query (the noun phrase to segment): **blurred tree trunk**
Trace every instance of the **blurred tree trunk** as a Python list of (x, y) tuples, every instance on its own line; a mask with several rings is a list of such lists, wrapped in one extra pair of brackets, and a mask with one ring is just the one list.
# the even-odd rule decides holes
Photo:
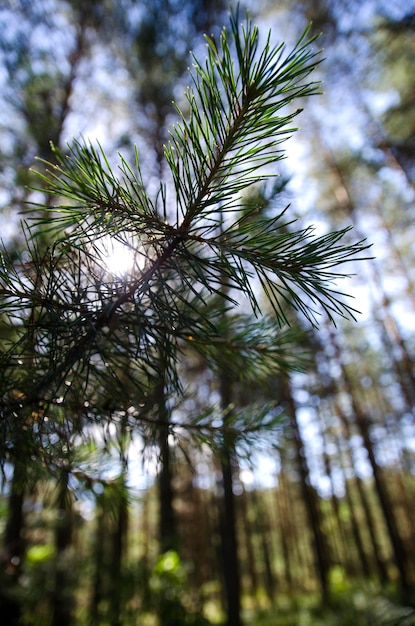
[(407, 553), (398, 530), (394, 507), (392, 506), (380, 468), (377, 462), (374, 450), (370, 436), (368, 421), (363, 415), (356, 416), (357, 422), (369, 459), (372, 469), (377, 493), (391, 542), (395, 559), (395, 564), (399, 573), (399, 578), (404, 600), (408, 602), (409, 594), (411, 588), (409, 571), (408, 570), (411, 559)]
[[(352, 503), (352, 488), (356, 491), (363, 513), (365, 526), (370, 538), (372, 559), (376, 563), (376, 568), (380, 581), (384, 584), (389, 581), (389, 577), (376, 525), (374, 521), (374, 516), (370, 506), (362, 480), (359, 476), (354, 462), (350, 445), (352, 434), (349, 420), (341, 406), (334, 387), (334, 383), (331, 379), (326, 389), (326, 394), (332, 396), (332, 407), (334, 414), (339, 420), (341, 435), (336, 433), (333, 435), (338, 453), (337, 457), (339, 462), (339, 465), (344, 475), (344, 480), (346, 491), (346, 496)], [(353, 475), (348, 478), (347, 473), (348, 468), (353, 470)], [(360, 537), (360, 534), (358, 527), (353, 532), (359, 532)], [(364, 547), (364, 541), (362, 547)]]
[(371, 541), (373, 557), (376, 563), (379, 578), (382, 584), (385, 585), (390, 581), (390, 578), (383, 554), (383, 552), (374, 521), (372, 512), (368, 500), (363, 482), (359, 476), (355, 476), (354, 482), (363, 508), (365, 518), (365, 522)]
[(223, 372), (220, 376), (220, 387), (221, 405), (223, 413), (223, 423), (224, 427), (223, 444), (220, 455), (223, 497), (221, 501), (220, 514), (220, 526), (223, 578), (224, 582), (227, 614), (227, 626), (241, 626), (241, 605), (240, 572), (238, 553), (236, 520), (235, 499), (233, 488), (233, 465), (234, 445), (233, 438), (225, 429), (230, 416), (232, 396), (232, 382)]
[(271, 538), (272, 536), (272, 528), (269, 519), (268, 513), (262, 499), (266, 496), (265, 492), (258, 492), (254, 489), (251, 493), (255, 514), (254, 523), (254, 530), (259, 542), (259, 551), (264, 570), (263, 570), (265, 590), (272, 605), (275, 601), (276, 581), (272, 566), (272, 558), (273, 554)]
[(119, 447), (121, 471), (117, 481), (114, 497), (116, 507), (115, 510), (115, 522), (111, 538), (110, 590), (109, 597), (109, 606), (110, 626), (121, 626), (122, 622), (124, 589), (123, 578), (124, 580), (123, 561), (126, 553), (128, 526), (128, 487), (127, 483), (128, 469), (128, 444), (126, 440), (127, 434), (127, 412), (125, 412), (120, 424), (119, 437)]
[(332, 529), (333, 545), (333, 558), (336, 558), (340, 562), (345, 562), (346, 567), (347, 569), (347, 560), (346, 555), (348, 555), (347, 542), (344, 525), (340, 510), (340, 502), (336, 492), (335, 480), (333, 474), (333, 465), (329, 454), (328, 453), (327, 428), (323, 423), (323, 427), (321, 430), (323, 441), (323, 460), (326, 474), (330, 481), (330, 490), (331, 514), (333, 517)]
[[(250, 584), (250, 595), (256, 603), (258, 588), (258, 576), (255, 559), (253, 541), (254, 543), (254, 531), (256, 535), (256, 521), (252, 525), (250, 517), (250, 510), (248, 493), (247, 493), (242, 481), (240, 481), (242, 488), (242, 492), (239, 498), (239, 513), (241, 524), (244, 534), (243, 545), (245, 546), (246, 554), (248, 579)], [(258, 512), (253, 500), (255, 520), (257, 520)]]
[(19, 598), (18, 589), (25, 547), (23, 532), (24, 526), (24, 514), (23, 509), (26, 485), (26, 467), (25, 463), (15, 459), (7, 507), (7, 519), (3, 538), (0, 581), (0, 614), (6, 626), (19, 626), (22, 606)]
[(151, 603), (150, 577), (151, 567), (151, 545), (153, 541), (154, 531), (151, 518), (151, 499), (150, 490), (148, 487), (141, 501), (142, 503), (142, 526), (139, 534), (140, 536), (140, 544), (142, 550), (140, 560), (140, 576), (141, 585), (140, 594), (142, 604), (145, 610)]
[(158, 442), (160, 453), (160, 468), (158, 476), (159, 510), (159, 533), (160, 551), (163, 553), (169, 550), (177, 550), (178, 546), (177, 527), (173, 505), (174, 500), (173, 481), (172, 458), (172, 452), (169, 441), (169, 432), (170, 434), (169, 421), (170, 417), (167, 405), (166, 380), (166, 369), (167, 365), (163, 352), (160, 356), (160, 364), (159, 381), (155, 389), (157, 408), (157, 419), (159, 424), (158, 431)]
[[(394, 507), (396, 511), (396, 516), (402, 529), (402, 533), (406, 547), (406, 551), (410, 554), (415, 552), (415, 538), (413, 512), (413, 504), (404, 481), (399, 465), (396, 470), (389, 478), (391, 485), (391, 489), (396, 495), (394, 502)], [(412, 568), (413, 575), (415, 574), (415, 570)]]
[[(341, 460), (345, 456), (345, 447), (349, 456), (349, 462), (342, 462), (342, 468), (352, 467), (354, 471), (353, 477), (347, 478), (346, 472), (344, 478), (345, 484), (346, 496), (351, 513), (357, 505), (353, 503), (352, 492), (352, 487), (354, 488), (361, 504), (364, 516), (365, 528), (369, 535), (371, 542), (371, 553), (376, 565), (376, 570), (380, 580), (384, 585), (389, 579), (386, 565), (382, 555), (381, 545), (379, 540), (374, 522), (373, 517), (361, 479), (356, 473), (349, 444), (342, 447), (339, 441), (339, 449), (344, 450), (341, 454)], [(366, 575), (370, 577), (370, 569), (364, 548), (364, 541), (360, 539), (361, 535), (359, 525), (353, 516), (354, 521), (353, 526), (353, 532), (360, 557)], [(350, 440), (351, 436), (345, 415), (342, 412), (342, 421), (343, 425), (347, 430), (347, 439)], [(358, 542), (361, 542), (360, 548)]]
[(128, 518), (128, 504), (126, 480), (126, 475), (124, 472), (119, 481), (120, 491), (116, 497), (118, 501), (117, 505), (116, 518), (112, 536), (112, 555), (110, 567), (110, 594), (109, 598), (110, 602), (109, 610), (110, 616), (110, 626), (121, 626), (123, 608), (122, 604), (123, 592), (123, 563), (127, 542)]
[(187, 598), (192, 600), (192, 604), (201, 613), (203, 609), (202, 593), (204, 584), (210, 579), (211, 570), (209, 560), (212, 550), (209, 544), (211, 524), (208, 520), (208, 504), (204, 494), (205, 490), (198, 487), (195, 483), (195, 460), (192, 456), (194, 451), (187, 441), (183, 441), (180, 446), (185, 458), (178, 466), (175, 478), (175, 493), (179, 506), (176, 512), (177, 532), (183, 562), (192, 566)]
[[(210, 550), (207, 551), (207, 576), (209, 581), (217, 581), (222, 579), (221, 566), (222, 557), (221, 548), (220, 517), (221, 495), (217, 496), (218, 488), (215, 493), (212, 489), (205, 489), (203, 494), (204, 514), (205, 524), (207, 529), (208, 539), (210, 543)], [(226, 601), (222, 586), (221, 584), (218, 596), (219, 600), (224, 607)]]
[(284, 471), (282, 465), (279, 477), (279, 483), (275, 493), (276, 493), (277, 512), (277, 526), (279, 530), (279, 535), (281, 548), (281, 552), (283, 559), (284, 579), (289, 592), (292, 592), (294, 588), (294, 584), (292, 570), (292, 564), (296, 558), (294, 551), (291, 551), (289, 545), (289, 535), (292, 531), (293, 528), (291, 524), (286, 496)]
[(288, 590), (294, 592), (299, 589), (303, 590), (307, 588), (303, 583), (315, 577), (316, 571), (315, 563), (314, 548), (309, 540), (310, 529), (308, 523), (308, 517), (302, 491), (302, 484), (298, 485), (297, 479), (292, 479), (292, 473), (297, 473), (297, 461), (295, 449), (293, 459), (295, 467), (291, 468), (290, 463), (291, 449), (288, 453), (288, 440), (285, 446), (281, 451), (281, 467), (278, 479), (278, 487), (276, 491), (276, 497), (279, 514), (280, 537), (282, 549), (284, 556), (284, 569)]
[[(408, 409), (411, 413), (415, 402), (415, 378), (410, 351), (400, 331), (392, 309), (393, 304), (387, 294), (383, 285), (383, 281), (375, 259), (369, 259), (368, 263), (371, 285), (377, 295), (378, 303), (374, 300), (372, 304), (374, 313), (374, 322), (379, 325), (382, 338), (385, 343), (385, 348), (396, 373), (397, 382), (400, 387)], [(349, 184), (346, 172), (342, 168), (336, 160), (335, 156), (329, 149), (323, 148), (322, 154), (326, 168), (331, 174), (335, 182), (336, 198), (340, 212), (345, 213), (352, 221), (356, 221), (358, 213)], [(376, 211), (381, 221), (388, 248), (388, 255), (396, 259), (399, 272), (407, 286), (406, 295), (415, 310), (415, 297), (411, 280), (403, 263), (399, 252), (394, 243), (391, 232), (379, 210)], [(359, 232), (359, 228), (355, 225), (354, 229), (358, 237), (365, 238), (364, 232)]]
[(330, 598), (329, 580), (328, 576), (330, 565), (330, 558), (328, 546), (324, 533), (321, 514), (316, 493), (311, 484), (310, 477), (310, 473), (307, 461), (305, 449), (297, 420), (295, 404), (288, 381), (285, 381), (283, 387), (283, 401), (286, 403), (294, 435), (294, 442), (298, 467), (301, 478), (301, 484), (302, 492), (310, 526), (314, 540), (314, 550), (315, 564), (321, 590), (323, 603), (328, 603)]
[[(368, 558), (365, 550), (364, 539), (362, 536), (359, 522), (356, 513), (357, 506), (356, 502), (353, 498), (350, 480), (345, 473), (344, 480), (346, 501), (348, 506), (353, 539), (356, 547), (362, 572), (366, 578), (370, 579), (371, 571)], [(360, 568), (354, 571), (354, 575), (360, 571)]]
[(375, 452), (370, 433), (370, 418), (361, 412), (348, 372), (341, 357), (338, 343), (331, 332), (329, 332), (334, 354), (339, 365), (341, 374), (337, 382), (340, 392), (346, 393), (353, 410), (355, 423), (362, 438), (363, 444), (367, 452), (370, 465), (372, 469), (376, 491), (394, 554), (394, 561), (399, 574), (400, 585), (404, 597), (406, 600), (411, 589), (409, 567), (411, 560), (406, 550), (399, 532), (394, 508), (391, 501), (381, 470), (377, 461)]
[(72, 496), (68, 486), (69, 471), (62, 469), (58, 487), (57, 510), (57, 523), (55, 531), (56, 561), (56, 567), (54, 584), (54, 588), (51, 600), (52, 610), (52, 626), (71, 626), (73, 619), (73, 614), (74, 602), (73, 593), (74, 573), (69, 560), (69, 553), (72, 543), (73, 527), (72, 504)]
[(102, 496), (97, 496), (95, 507), (95, 530), (93, 536), (94, 540), (93, 547), (93, 563), (92, 590), (89, 607), (89, 622), (90, 626), (98, 626), (102, 623), (101, 612), (101, 604), (105, 597), (104, 576), (106, 565), (105, 560), (106, 538), (108, 533), (105, 522), (106, 514)]
[(344, 562), (345, 569), (354, 576), (363, 572), (366, 578), (370, 578), (371, 572), (369, 560), (365, 548), (365, 544), (357, 514), (357, 504), (353, 497), (352, 485), (354, 480), (347, 471), (347, 464), (343, 462), (344, 456), (344, 447), (348, 447), (348, 442), (341, 441), (339, 436), (335, 436), (335, 441), (337, 450), (336, 459), (339, 461), (338, 466), (343, 472), (343, 480), (345, 495), (345, 500), (347, 504), (353, 542), (357, 549), (358, 561), (357, 565), (350, 545), (345, 538), (343, 525), (340, 514), (338, 501), (335, 495), (335, 491), (334, 482), (331, 476), (331, 464), (327, 452), (326, 437), (327, 439), (327, 428), (325, 425), (322, 430), (322, 436), (325, 443), (323, 455), (327, 475), (331, 477), (331, 500), (336, 521), (336, 529), (333, 529), (333, 534), (339, 536), (342, 542), (343, 549), (342, 554), (339, 558), (340, 562)]

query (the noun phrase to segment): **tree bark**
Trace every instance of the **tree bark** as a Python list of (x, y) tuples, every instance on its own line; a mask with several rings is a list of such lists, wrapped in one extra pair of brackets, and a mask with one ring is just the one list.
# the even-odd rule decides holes
[(172, 453), (169, 441), (169, 412), (167, 406), (167, 401), (165, 385), (165, 368), (166, 366), (163, 354), (160, 360), (161, 365), (160, 374), (160, 379), (156, 391), (156, 399), (158, 408), (157, 417), (160, 425), (158, 431), (158, 439), (160, 454), (160, 469), (158, 477), (159, 509), (159, 532), (160, 552), (163, 553), (169, 550), (178, 550), (177, 527), (173, 505), (174, 501), (172, 461)]
[(73, 585), (72, 572), (68, 562), (68, 552), (71, 546), (72, 542), (73, 521), (72, 516), (71, 495), (68, 485), (68, 472), (62, 469), (61, 473), (57, 506), (58, 519), (55, 531), (56, 563), (55, 581), (52, 599), (52, 626), (71, 626), (73, 619)]
[[(255, 559), (253, 542), (254, 540), (254, 527), (256, 531), (257, 523), (251, 524), (250, 515), (249, 517), (248, 494), (242, 484), (242, 492), (240, 498), (240, 512), (244, 534), (244, 542), (246, 551), (248, 576), (250, 584), (250, 596), (256, 601), (258, 586), (258, 576)], [(255, 513), (255, 519), (258, 519), (258, 509), (254, 501)]]
[(122, 622), (122, 590), (123, 560), (127, 538), (128, 520), (128, 503), (126, 494), (125, 475), (123, 471), (120, 481), (120, 486), (121, 492), (115, 497), (118, 497), (118, 507), (115, 526), (113, 531), (112, 538), (111, 578), (110, 595), (110, 626), (121, 626)]
[(221, 454), (222, 487), (223, 491), (222, 505), (220, 511), (220, 526), (222, 557), (222, 566), (227, 613), (227, 626), (242, 626), (241, 615), (241, 604), (240, 573), (237, 540), (235, 497), (233, 491), (233, 440), (226, 432), (226, 424), (228, 420), (232, 395), (231, 382), (226, 375), (222, 373), (220, 382), (221, 402), (224, 417), (223, 421), (225, 428), (224, 439)]
[(287, 380), (283, 387), (283, 391), (284, 399), (287, 405), (294, 433), (294, 441), (298, 466), (301, 477), (301, 484), (302, 492), (310, 526), (314, 540), (314, 550), (315, 564), (320, 584), (323, 602), (328, 604), (330, 593), (328, 575), (330, 564), (327, 544), (322, 526), (321, 514), (318, 505), (316, 494), (311, 484), (310, 475), (303, 442), (296, 416), (296, 409), (289, 385)]
[(275, 595), (276, 583), (271, 561), (272, 549), (270, 537), (271, 537), (270, 528), (267, 511), (265, 510), (263, 502), (257, 492), (253, 489), (252, 494), (252, 498), (255, 509), (255, 519), (254, 528), (260, 543), (260, 550), (264, 567), (264, 576), (266, 593), (272, 605), (275, 600)]
[(101, 501), (102, 499), (99, 495), (96, 499), (95, 512), (96, 510), (96, 527), (94, 535), (94, 547), (93, 552), (94, 566), (94, 570), (92, 582), (92, 590), (89, 613), (89, 622), (90, 626), (98, 626), (101, 622), (100, 606), (105, 594), (103, 579), (103, 574), (105, 566), (105, 540), (106, 536), (105, 511), (104, 507)]
[(410, 580), (409, 567), (411, 560), (405, 548), (400, 535), (394, 510), (386, 486), (381, 470), (378, 464), (370, 434), (369, 418), (361, 411), (355, 396), (349, 374), (340, 356), (340, 349), (333, 335), (330, 333), (332, 345), (334, 349), (338, 363), (341, 369), (341, 380), (342, 390), (347, 394), (353, 410), (356, 425), (363, 441), (363, 444), (367, 452), (369, 461), (373, 474), (376, 491), (387, 529), (394, 556), (395, 564), (399, 574), (399, 579), (403, 598), (406, 602), (409, 597), (411, 588)]
[(22, 607), (16, 592), (18, 588), (21, 571), (22, 560), (25, 548), (23, 534), (24, 522), (23, 503), (24, 505), (26, 476), (25, 465), (16, 459), (13, 472), (8, 503), (8, 516), (3, 539), (0, 586), (0, 614), (2, 619), (7, 626), (19, 626)]

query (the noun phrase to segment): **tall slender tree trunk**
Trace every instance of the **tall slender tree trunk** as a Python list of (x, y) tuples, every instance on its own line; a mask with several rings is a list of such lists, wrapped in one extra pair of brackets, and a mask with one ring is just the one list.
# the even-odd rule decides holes
[[(392, 304), (383, 286), (383, 281), (377, 265), (375, 259), (368, 259), (368, 267), (370, 275), (370, 281), (380, 299), (380, 304), (373, 303), (374, 319), (381, 328), (381, 335), (386, 345), (387, 352), (397, 376), (397, 382), (405, 399), (409, 412), (413, 412), (413, 408), (415, 401), (415, 378), (412, 365), (411, 353), (399, 330), (398, 325), (392, 310)], [(346, 212), (351, 218), (355, 218), (356, 208), (350, 189), (348, 181), (343, 170), (338, 164), (333, 154), (326, 148), (322, 153), (327, 168), (335, 178), (339, 208)], [(394, 243), (392, 235), (380, 211), (376, 210), (382, 222), (385, 236), (387, 240), (389, 253), (396, 261), (399, 274), (406, 283), (405, 295), (415, 310), (415, 296), (412, 282), (403, 262), (400, 253)], [(356, 236), (362, 238), (366, 236), (355, 227)]]
[(404, 541), (407, 547), (407, 553), (414, 553), (415, 549), (415, 533), (413, 515), (413, 508), (408, 492), (407, 487), (405, 486), (402, 473), (396, 472), (393, 477), (393, 484), (392, 488), (394, 493), (396, 493), (395, 505), (395, 509), (397, 509), (397, 517), (402, 523), (401, 525), (403, 532)]
[(293, 590), (294, 586), (293, 582), (292, 565), (293, 556), (290, 552), (289, 545), (289, 534), (288, 529), (290, 526), (289, 514), (285, 495), (285, 488), (283, 484), (283, 468), (281, 467), (279, 486), (276, 492), (277, 508), (277, 515), (280, 541), (284, 567), (284, 577), (289, 593)]
[(142, 499), (142, 513), (141, 517), (142, 521), (142, 526), (140, 530), (142, 550), (140, 561), (142, 576), (141, 598), (144, 608), (148, 607), (151, 603), (150, 577), (151, 567), (151, 551), (150, 547), (153, 535), (152, 528), (153, 530), (149, 490), (148, 488)]
[(99, 495), (96, 500), (96, 504), (95, 508), (96, 514), (96, 526), (94, 534), (93, 562), (94, 570), (92, 584), (92, 589), (89, 612), (89, 626), (98, 626), (101, 622), (100, 606), (105, 594), (103, 579), (105, 564), (105, 542), (106, 536), (105, 509), (102, 502), (102, 498)]
[(221, 453), (221, 463), (223, 495), (220, 512), (220, 526), (222, 557), (222, 566), (227, 613), (227, 626), (242, 626), (241, 615), (241, 604), (240, 573), (237, 540), (235, 498), (233, 490), (233, 462), (234, 446), (232, 437), (226, 433), (226, 424), (228, 420), (232, 395), (230, 379), (223, 373), (220, 380), (221, 404), (224, 416), (223, 421), (225, 427), (223, 447)]
[[(376, 564), (377, 573), (382, 584), (389, 582), (389, 576), (384, 558), (373, 515), (361, 478), (356, 473), (350, 446), (345, 447), (341, 445), (339, 437), (336, 437), (336, 445), (339, 452), (340, 465), (342, 470), (346, 467), (353, 467), (354, 471), (353, 485), (358, 495), (364, 516), (364, 522), (370, 538), (373, 557)], [(348, 418), (346, 416), (338, 401), (334, 398), (333, 408), (342, 426), (346, 440), (350, 441), (352, 435)], [(335, 394), (335, 390), (331, 388), (331, 392)]]
[(264, 578), (267, 595), (271, 603), (274, 603), (275, 599), (275, 594), (276, 584), (275, 575), (273, 571), (271, 560), (272, 555), (271, 536), (268, 514), (264, 507), (263, 503), (255, 490), (252, 490), (252, 498), (256, 514), (255, 517), (254, 528), (259, 540), (261, 557), (264, 567)]
[(388, 583), (390, 579), (383, 555), (380, 542), (378, 538), (376, 529), (371, 510), (362, 481), (357, 475), (354, 482), (363, 508), (365, 518), (365, 522), (371, 541), (373, 553), (381, 583), (384, 584)]
[(332, 466), (326, 447), (326, 441), (325, 444), (325, 448), (323, 454), (323, 458), (327, 476), (329, 477), (331, 494), (330, 501), (332, 506), (333, 520), (332, 528), (333, 544), (336, 556), (341, 563), (347, 561), (346, 557), (347, 553), (347, 542), (345, 536), (345, 530), (340, 511), (340, 504), (339, 499), (336, 494), (335, 483), (333, 477)]
[[(244, 533), (244, 542), (246, 550), (247, 564), (247, 570), (250, 583), (250, 594), (256, 602), (258, 587), (258, 576), (255, 559), (253, 540), (255, 523), (252, 525), (250, 519), (248, 501), (248, 495), (244, 487), (242, 485), (242, 492), (240, 498), (240, 511)], [(255, 509), (255, 517), (257, 518), (258, 513)]]
[(160, 454), (160, 469), (158, 477), (159, 509), (159, 531), (160, 551), (163, 553), (169, 550), (178, 550), (177, 527), (173, 505), (174, 501), (172, 461), (172, 452), (169, 441), (169, 411), (167, 406), (166, 385), (166, 364), (164, 352), (161, 349), (159, 381), (156, 390), (156, 400), (158, 408), (157, 418), (159, 422), (158, 439)]
[(305, 452), (304, 444), (301, 435), (296, 415), (296, 409), (294, 401), (288, 381), (284, 381), (283, 392), (284, 400), (287, 405), (294, 433), (294, 440), (299, 471), (301, 476), (301, 487), (308, 518), (314, 541), (314, 552), (316, 569), (320, 583), (323, 603), (328, 603), (330, 593), (328, 575), (330, 563), (327, 544), (322, 526), (322, 521), (315, 491), (312, 487), (310, 479), (310, 474)]
[(399, 579), (403, 597), (406, 602), (409, 598), (411, 587), (409, 569), (411, 560), (406, 550), (399, 532), (394, 510), (386, 486), (381, 470), (377, 461), (370, 433), (369, 418), (362, 413), (355, 397), (352, 384), (347, 370), (340, 356), (340, 350), (337, 342), (330, 332), (332, 345), (339, 365), (341, 370), (341, 381), (342, 389), (347, 395), (350, 401), (353, 411), (356, 425), (363, 441), (363, 444), (367, 452), (370, 465), (372, 469), (376, 491), (387, 529), (394, 556), (395, 564), (399, 574)]
[(122, 595), (123, 587), (122, 583), (123, 567), (123, 561), (127, 539), (128, 521), (128, 501), (126, 491), (126, 476), (124, 471), (120, 478), (120, 494), (118, 494), (118, 507), (115, 525), (112, 536), (111, 580), (110, 607), (109, 606), (110, 616), (110, 626), (121, 626), (122, 622)]
[(353, 499), (350, 485), (347, 477), (345, 474), (344, 479), (346, 499), (348, 506), (353, 538), (356, 546), (362, 571), (366, 578), (370, 578), (371, 572), (369, 561), (365, 550), (364, 543), (361, 533), (359, 523), (356, 516), (356, 504)]
[(171, 450), (168, 440), (169, 430), (167, 425), (160, 427), (159, 438), (161, 466), (158, 478), (159, 498), (160, 511), (159, 526), (159, 531), (160, 549), (162, 553), (172, 549), (177, 550), (178, 546), (176, 527), (176, 523), (173, 506), (174, 495), (172, 483)]
[[(353, 497), (352, 483), (353, 481), (346, 473), (347, 464), (343, 462), (344, 454), (344, 447), (339, 437), (335, 435), (334, 437), (337, 450), (336, 456), (340, 467), (343, 473), (343, 478), (345, 493), (345, 498), (348, 508), (351, 530), (354, 543), (357, 549), (359, 559), (358, 568), (359, 574), (362, 570), (365, 577), (369, 578), (371, 574), (371, 569), (369, 559), (366, 552), (364, 538), (361, 532), (361, 525), (358, 520), (356, 502)], [(337, 522), (337, 527), (338, 533), (341, 537), (343, 546), (347, 545), (347, 541), (345, 542), (343, 525), (341, 519), (338, 502), (334, 492), (334, 483), (331, 476), (331, 465), (329, 457), (326, 451), (326, 445), (325, 443), (324, 459), (326, 470), (331, 479), (332, 495), (331, 499)], [(356, 562), (351, 553), (351, 549), (342, 549), (342, 558), (347, 572), (350, 571), (352, 575), (356, 575)], [(327, 437), (322, 433), (324, 441)], [(349, 434), (347, 429), (347, 439), (349, 439)]]
[[(210, 490), (204, 490), (203, 497), (205, 524), (207, 530), (207, 534), (210, 539), (210, 548), (207, 552), (207, 577), (209, 581), (217, 580), (221, 575), (221, 561), (222, 557), (221, 550), (220, 515), (221, 497), (219, 498)], [(219, 596), (219, 600), (225, 606), (225, 595), (221, 586)]]
[[(282, 449), (280, 457), (281, 466), (276, 494), (280, 532), (281, 549), (284, 556), (284, 573), (289, 592), (293, 592), (297, 590), (299, 585), (299, 579), (298, 572), (303, 569), (308, 570), (308, 556), (302, 546), (302, 541), (304, 533), (303, 528), (299, 526), (299, 521), (303, 515), (298, 515), (296, 497), (293, 496), (293, 486), (289, 481), (289, 470), (286, 455), (286, 451)], [(301, 500), (302, 514), (303, 512), (304, 502)], [(304, 578), (309, 576), (308, 572), (307, 575), (300, 578)]]
[(56, 567), (54, 589), (52, 597), (52, 626), (71, 626), (73, 619), (73, 606), (74, 602), (73, 593), (73, 572), (68, 561), (68, 552), (72, 543), (73, 526), (72, 511), (72, 497), (68, 485), (68, 471), (62, 470), (61, 472), (57, 505), (58, 515), (58, 520), (55, 532), (56, 560)]
[(399, 573), (400, 584), (402, 590), (403, 598), (407, 601), (409, 597), (410, 588), (411, 590), (409, 571), (408, 571), (410, 560), (409, 555), (407, 554), (399, 533), (393, 506), (392, 506), (381, 471), (377, 462), (369, 431), (367, 420), (360, 415), (357, 420), (360, 433), (367, 451), (369, 460), (372, 470), (377, 493), (392, 546), (395, 559), (395, 564)]
[(110, 626), (121, 626), (122, 622), (123, 574), (123, 560), (126, 552), (128, 525), (128, 493), (127, 480), (128, 448), (126, 440), (127, 417), (124, 417), (121, 422), (119, 435), (121, 471), (118, 480), (118, 490), (116, 494), (117, 510), (115, 523), (111, 538), (111, 548), (110, 595), (109, 609), (110, 617)]
[(16, 459), (13, 472), (8, 503), (8, 516), (3, 539), (0, 580), (0, 615), (3, 622), (9, 626), (19, 626), (22, 606), (17, 592), (21, 573), (21, 568), (24, 551), (24, 540), (23, 536), (24, 520), (23, 506), (25, 497), (26, 479), (25, 464)]

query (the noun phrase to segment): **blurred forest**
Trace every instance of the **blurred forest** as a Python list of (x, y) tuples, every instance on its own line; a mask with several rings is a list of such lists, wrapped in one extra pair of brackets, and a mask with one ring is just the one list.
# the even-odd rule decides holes
[[(6, 402), (23, 394), (1, 374), (1, 529), (0, 616), (6, 626), (125, 626), (224, 625), (415, 624), (415, 289), (415, 2), (382, 0), (258, 0), (241, 6), (241, 16), (248, 7), (264, 38), (270, 28), (273, 42), (294, 46), (309, 23), (324, 56), (312, 79), (322, 81), (321, 93), (301, 102), (302, 112), (293, 124), (300, 128), (286, 143), (275, 183), (250, 191), (261, 210), (271, 216), (287, 208), (287, 223), (296, 217), (302, 227), (314, 226), (317, 235), (354, 226), (347, 237), (372, 244), (366, 259), (348, 263), (339, 289), (351, 295), (356, 319), (330, 318), (315, 302), (317, 325), (299, 307), (287, 309), (286, 321), (298, 330), (294, 354), (302, 363), (290, 373), (257, 372), (247, 381), (231, 368), (222, 372), (189, 348), (177, 364), (181, 390), (169, 391), (168, 376), (154, 381), (153, 397), (157, 398), (157, 415), (142, 401), (126, 371), (99, 379), (92, 370), (88, 394), (84, 393), (89, 364), (67, 373), (63, 391), (48, 404), (38, 404), (10, 429)], [(98, 141), (114, 164), (119, 153), (134, 162), (134, 145), (139, 151), (143, 176), (150, 191), (167, 175), (163, 149), (177, 116), (172, 100), (183, 104), (192, 52), (200, 59), (205, 55), (204, 32), (218, 36), (228, 21), (229, 4), (221, 0), (38, 0), (7, 0), (0, 7), (0, 230), (5, 250), (16, 266), (27, 262), (27, 241), (19, 224), (50, 201), (31, 168), (41, 168), (35, 157), (54, 162), (51, 143), (64, 150), (73, 137)], [(129, 271), (129, 258), (121, 248), (107, 244), (108, 269), (118, 279)], [(0, 310), (0, 349), (6, 354), (13, 330)], [(37, 224), (39, 249), (53, 246), (53, 230)], [(239, 431), (231, 443), (224, 437), (226, 423)], [(35, 363), (19, 363), (29, 380)], [(226, 422), (228, 410), (236, 421)]]

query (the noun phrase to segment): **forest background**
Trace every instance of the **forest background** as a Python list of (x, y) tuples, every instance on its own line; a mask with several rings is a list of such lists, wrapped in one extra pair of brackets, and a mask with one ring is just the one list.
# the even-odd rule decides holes
[[(351, 241), (369, 240), (372, 258), (347, 265), (348, 279), (340, 281), (341, 290), (352, 295), (356, 320), (335, 319), (335, 325), (319, 310), (317, 329), (302, 310), (289, 309), (288, 320), (298, 330), (293, 351), (302, 367), (289, 375), (256, 371), (251, 383), (238, 377), (238, 363), (223, 373), (191, 350), (179, 364), (185, 395), (167, 395), (165, 380), (158, 389), (159, 422), (136, 405), (128, 377), (119, 376), (122, 394), (110, 378), (90, 397), (83, 397), (82, 370), (66, 383), (72, 390), (64, 410), (37, 407), (14, 440), (2, 425), (2, 489), (0, 519), (3, 536), (0, 609), (8, 624), (111, 624), (305, 624), (413, 624), (415, 589), (414, 455), (415, 449), (414, 313), (415, 55), (415, 5), (411, 2), (324, 0), (288, 2), (261, 1), (247, 5), (265, 38), (270, 27), (273, 42), (293, 47), (311, 21), (311, 35), (322, 33), (313, 45), (325, 51), (312, 79), (322, 81), (321, 93), (300, 103), (304, 110), (294, 122), (300, 128), (284, 145), (285, 159), (279, 162), (276, 183), (256, 189), (254, 200), (264, 214), (279, 214), (284, 209), (304, 227), (313, 225), (318, 236), (353, 225)], [(205, 53), (204, 33), (218, 34), (228, 22), (228, 4), (198, 0), (27, 2), (15, 0), (0, 6), (0, 175), (1, 235), (6, 252), (16, 265), (29, 261), (19, 221), (49, 199), (32, 171), (36, 157), (54, 162), (51, 142), (64, 150), (73, 137), (98, 141), (113, 164), (119, 151), (133, 163), (136, 144), (147, 186), (155, 189), (164, 172), (163, 147), (177, 115), (171, 100), (181, 101), (189, 80), (190, 50), (200, 59)], [(132, 257), (123, 247), (109, 240), (96, 252), (106, 259), (108, 273), (119, 280), (131, 271)], [(223, 443), (223, 418), (216, 408), (232, 406), (232, 432), (239, 434), (231, 455)], [(36, 452), (25, 440), (25, 433), (50, 418), (51, 429), (39, 439)], [(40, 246), (53, 246), (52, 233), (38, 225)], [(10, 324), (2, 321), (0, 341), (4, 352), (10, 340)], [(2, 376), (2, 423), (7, 423)], [(89, 427), (77, 430), (87, 415)]]

